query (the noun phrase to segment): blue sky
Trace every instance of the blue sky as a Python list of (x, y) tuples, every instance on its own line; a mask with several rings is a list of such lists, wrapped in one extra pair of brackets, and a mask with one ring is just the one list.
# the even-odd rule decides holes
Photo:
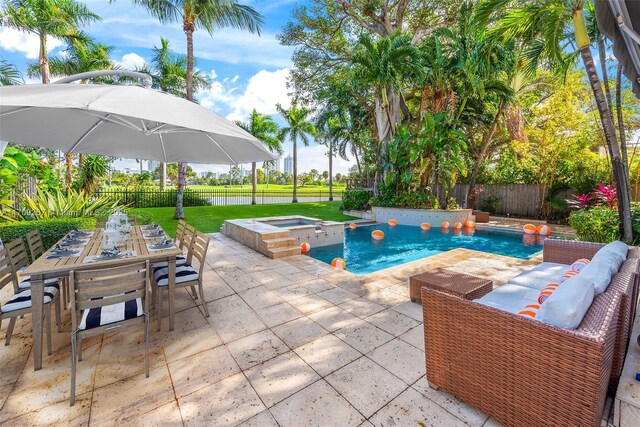
[[(198, 30), (194, 36), (194, 49), (198, 68), (209, 75), (213, 81), (211, 87), (198, 95), (201, 104), (232, 120), (242, 120), (254, 108), (263, 113), (272, 115), (281, 123), (275, 112), (275, 104), (280, 103), (287, 107), (290, 101), (286, 84), (293, 49), (280, 45), (276, 37), (288, 21), (295, 6), (302, 5), (306, 1), (284, 0), (245, 0), (243, 4), (249, 4), (264, 16), (265, 22), (261, 36), (232, 29), (219, 29), (211, 38), (206, 31)], [(133, 6), (129, 0), (119, 0), (110, 4), (108, 0), (85, 0), (88, 7), (103, 18), (102, 22), (92, 24), (83, 29), (97, 40), (114, 47), (112, 59), (128, 69), (140, 65), (151, 56), (152, 47), (159, 44), (160, 36), (169, 39), (172, 49), (178, 53), (186, 53), (185, 36), (179, 23), (161, 25), (142, 8)], [(23, 34), (13, 30), (0, 28), (0, 55), (24, 71), (28, 60), (37, 59), (38, 40), (35, 36)], [(323, 171), (329, 168), (324, 147), (316, 146), (299, 148), (299, 171), (306, 171), (313, 168)], [(193, 165), (196, 171), (224, 171), (229, 167), (219, 166)], [(345, 172), (351, 163), (338, 158), (334, 163), (335, 172)], [(60, 54), (62, 43), (56, 40), (49, 40), (50, 55)], [(136, 167), (134, 161), (118, 162), (117, 167)], [(291, 152), (291, 145), (288, 141), (285, 145), (285, 152)]]

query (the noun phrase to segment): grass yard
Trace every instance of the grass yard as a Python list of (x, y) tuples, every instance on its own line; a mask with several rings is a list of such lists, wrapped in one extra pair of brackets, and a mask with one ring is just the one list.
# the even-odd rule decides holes
[[(345, 215), (339, 210), (340, 202), (323, 202), (319, 203), (277, 204), (268, 205), (216, 206), (185, 207), (185, 220), (202, 232), (218, 232), (225, 219), (234, 219), (278, 216), (287, 215), (301, 215), (325, 220), (344, 221), (351, 219), (352, 217)], [(155, 222), (162, 226), (165, 231), (172, 236), (175, 232), (177, 221), (172, 218), (175, 210), (172, 206), (171, 208), (149, 208), (131, 209), (131, 213), (142, 212), (150, 214)]]

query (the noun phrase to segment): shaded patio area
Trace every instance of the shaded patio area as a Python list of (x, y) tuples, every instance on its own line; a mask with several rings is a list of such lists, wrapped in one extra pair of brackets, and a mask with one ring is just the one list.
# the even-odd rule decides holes
[(177, 291), (176, 329), (169, 332), (166, 317), (160, 332), (152, 331), (150, 379), (144, 376), (144, 341), (142, 329), (97, 337), (84, 343), (83, 361), (78, 364), (77, 405), (69, 408), (70, 348), (70, 321), (68, 311), (63, 312), (63, 333), (53, 333), (53, 355), (44, 357), (42, 370), (33, 372), (30, 315), (19, 321), (10, 346), (0, 346), (0, 424), (17, 425), (64, 423), (70, 425), (217, 425), (232, 426), (367, 425), (416, 425), (419, 419), (427, 425), (453, 425), (493, 426), (494, 421), (448, 394), (427, 388), (425, 377), (424, 347), (421, 306), (408, 300), (408, 276), (432, 267), (443, 267), (491, 278), (498, 286), (532, 262), (460, 249), (360, 277), (338, 270), (304, 255), (273, 261), (216, 232), (212, 237), (205, 274), (205, 293), (211, 317), (207, 319), (186, 290)]

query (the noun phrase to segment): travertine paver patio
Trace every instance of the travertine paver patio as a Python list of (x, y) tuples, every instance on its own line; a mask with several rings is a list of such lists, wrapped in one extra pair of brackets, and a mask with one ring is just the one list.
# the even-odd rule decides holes
[(430, 267), (442, 266), (492, 278), (499, 285), (524, 268), (530, 262), (460, 249), (361, 277), (334, 269), (305, 255), (273, 261), (220, 234), (213, 234), (205, 275), (205, 294), (211, 318), (206, 318), (186, 291), (177, 291), (176, 329), (169, 333), (166, 317), (161, 332), (152, 331), (150, 379), (144, 376), (143, 329), (106, 335), (84, 342), (83, 361), (79, 363), (76, 406), (69, 408), (70, 346), (68, 312), (64, 312), (64, 333), (53, 333), (53, 355), (44, 357), (42, 370), (34, 372), (31, 351), (30, 316), (19, 321), (10, 346), (0, 346), (0, 425), (60, 424), (69, 425), (157, 425), (282, 426), (417, 425), (417, 419), (428, 425), (454, 426), (459, 425), (483, 426), (496, 425), (488, 417), (445, 393), (429, 389), (424, 378), (424, 350), (421, 305), (409, 302), (407, 278), (412, 274)]

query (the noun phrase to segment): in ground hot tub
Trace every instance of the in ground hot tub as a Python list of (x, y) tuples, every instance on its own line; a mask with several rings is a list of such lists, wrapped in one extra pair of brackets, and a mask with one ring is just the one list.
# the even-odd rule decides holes
[(226, 220), (221, 228), (222, 233), (271, 258), (277, 258), (300, 254), (300, 246), (303, 242), (307, 242), (313, 247), (320, 247), (344, 243), (344, 224), (340, 222), (329, 221), (301, 216), (283, 216), (279, 217), (258, 218), (234, 220)]

